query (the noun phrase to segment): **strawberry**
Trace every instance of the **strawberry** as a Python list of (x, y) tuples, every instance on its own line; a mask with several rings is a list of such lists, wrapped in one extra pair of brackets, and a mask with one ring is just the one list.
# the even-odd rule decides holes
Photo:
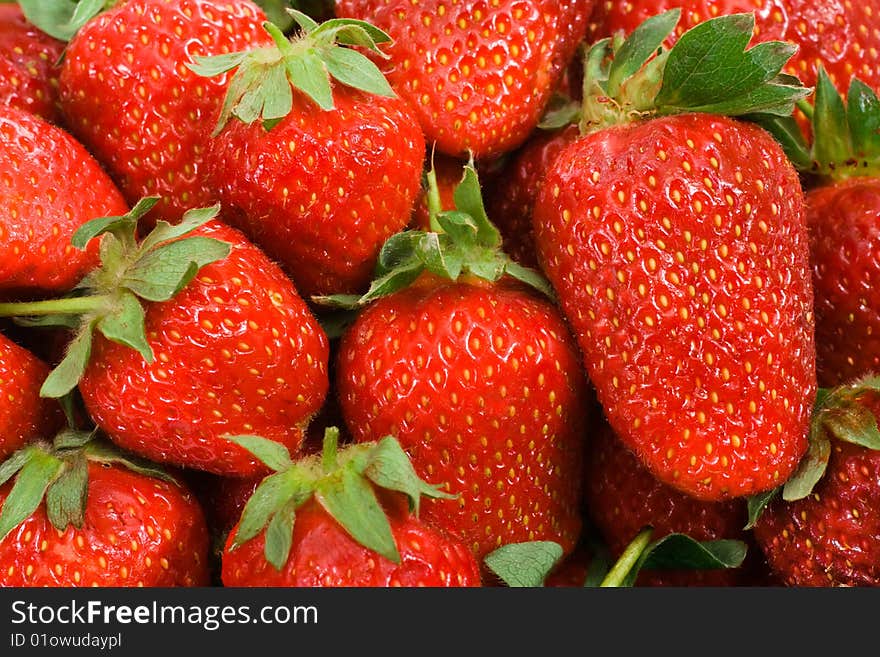
[(97, 214), (123, 214), (129, 209), (117, 188), (85, 148), (64, 131), (27, 111), (0, 105), (0, 297), (58, 294), (70, 290), (98, 261), (97, 243), (83, 252), (75, 249), (69, 244), (74, 231)]
[(532, 133), (584, 34), (593, 0), (542, 0), (534, 2), (467, 0), (452, 7), (439, 0), (337, 0), (336, 15), (369, 21), (389, 33), (393, 40), (383, 69), (395, 90), (410, 103), (417, 112), (428, 142), (436, 144), (437, 151), (456, 157), (467, 157), (469, 152), (478, 160), (513, 150)]
[(230, 84), (230, 95), (204, 158), (229, 222), (239, 227), (273, 258), (282, 264), (303, 295), (362, 292), (369, 282), (381, 244), (408, 223), (419, 188), (425, 152), (424, 139), (416, 119), (402, 100), (396, 98), (380, 72), (363, 54), (335, 43), (368, 42), (375, 48), (388, 37), (368, 25), (352, 21), (331, 21), (319, 26), (300, 13), (294, 13), (302, 28), (292, 42), (270, 23), (266, 27), (275, 39), (275, 44), (232, 55), (197, 59), (192, 69), (208, 77), (238, 67)]
[(443, 496), (439, 491), (417, 477), (400, 445), (391, 437), (336, 452), (337, 432), (332, 428), (327, 431), (323, 454), (293, 462), (281, 447), (253, 437), (240, 442), (262, 455), (277, 472), (264, 479), (246, 506), (240, 522), (229, 535), (222, 563), (222, 581), (225, 586), (351, 587), (424, 586), (480, 586), (480, 573), (475, 559), (463, 544), (418, 520), (420, 495)]
[[(682, 533), (701, 541), (724, 539), (748, 540), (743, 528), (747, 520), (746, 503), (742, 499), (713, 502), (700, 501), (658, 481), (614, 434), (607, 422), (603, 422), (594, 434), (588, 450), (585, 478), (585, 493), (591, 518), (596, 524), (613, 555), (619, 556), (642, 529), (649, 526), (654, 529), (654, 536), (661, 537), (673, 533)], [(743, 569), (702, 571), (643, 571), (637, 581), (640, 586), (733, 586), (745, 581)]]
[(63, 322), (78, 314), (79, 328), (65, 356), (43, 384), (42, 395), (62, 396), (78, 385), (88, 413), (116, 444), (155, 461), (238, 477), (262, 474), (263, 466), (246, 451), (223, 439), (223, 435), (256, 432), (293, 450), (301, 445), (306, 424), (321, 406), (327, 391), (328, 338), (281, 269), (239, 232), (215, 220), (218, 207), (188, 212), (177, 226), (162, 222), (138, 243), (133, 239), (137, 224), (157, 200), (148, 197), (124, 217), (99, 218), (82, 226), (74, 238), (78, 248), (101, 236), (103, 264), (84, 279), (78, 297), (21, 304), (5, 304), (3, 314), (46, 315), (61, 313)]
[[(90, 433), (66, 431), (56, 437), (54, 449), (41, 444), (21, 449), (0, 467), (0, 504), (0, 586), (107, 587), (139, 586), (156, 587), (208, 585), (208, 535), (202, 511), (192, 494), (154, 467), (132, 460), (91, 437)], [(8, 480), (17, 473), (14, 484)]]
[(824, 65), (835, 83), (842, 89), (848, 88), (851, 77), (858, 75), (873, 89), (880, 86), (880, 14), (872, 3), (856, 3), (839, 0), (629, 0), (625, 2), (599, 0), (590, 21), (590, 39), (595, 40), (621, 32), (628, 34), (649, 17), (676, 8), (681, 9), (682, 19), (675, 32), (676, 37), (706, 19), (723, 15), (752, 12), (755, 17), (755, 36), (758, 41), (778, 40), (795, 44), (799, 47), (784, 68), (786, 72), (799, 78), (808, 86), (816, 85), (819, 65)]
[(868, 378), (821, 392), (817, 402), (810, 453), (796, 474), (783, 486), (764, 497), (761, 503), (767, 505), (754, 524), (754, 535), (775, 574), (788, 586), (880, 586), (880, 521), (876, 511), (880, 502), (880, 433), (877, 429), (876, 415), (880, 408), (880, 380)]
[[(214, 186), (205, 176), (203, 157), (213, 121), (217, 119), (226, 90), (227, 76), (203, 80), (187, 68), (192, 56), (230, 53), (269, 40), (260, 26), (266, 15), (250, 0), (130, 0), (88, 19), (69, 39), (60, 75), (60, 99), (65, 120), (70, 129), (104, 165), (132, 205), (144, 196), (158, 196), (162, 199), (153, 217), (175, 223), (187, 209), (211, 205), (217, 200)], [(59, 35), (57, 25), (40, 26)]]
[(44, 399), (39, 396), (39, 390), (49, 371), (49, 367), (34, 355), (0, 333), (0, 396), (5, 402), (0, 408), (0, 459), (4, 459), (33, 439), (49, 435), (60, 428), (63, 419), (60, 406), (53, 400)]
[(461, 495), (457, 500), (433, 500), (425, 503), (424, 519), (464, 539), (478, 559), (504, 543), (533, 540), (556, 540), (569, 552), (577, 542), (581, 524), (579, 509), (585, 387), (576, 346), (561, 315), (551, 301), (524, 286), (524, 282), (546, 291), (543, 278), (515, 264), (500, 249), (500, 236), (485, 214), (475, 169), (469, 164), (455, 194), (456, 209), (434, 215), (430, 222), (443, 232), (406, 231), (388, 241), (380, 257), (381, 274), (368, 293), (353, 303), (362, 310), (341, 338), (337, 362), (336, 385), (345, 422), (356, 441), (369, 441), (385, 435), (395, 435), (411, 457), (418, 475), (441, 482), (448, 492)]
[(590, 51), (587, 78), (596, 95), (585, 97), (584, 120), (589, 130), (558, 155), (543, 181), (534, 210), (535, 237), (543, 267), (577, 336), (587, 371), (613, 430), (661, 482), (702, 500), (715, 501), (763, 492), (786, 480), (806, 450), (809, 416), (816, 388), (811, 289), (803, 195), (798, 176), (777, 142), (760, 127), (721, 114), (743, 115), (758, 111), (788, 116), (807, 92), (787, 77), (775, 77), (793, 48), (772, 42), (743, 53), (754, 25), (751, 15), (731, 15), (707, 21), (684, 34), (672, 49), (652, 57), (679, 18), (675, 11), (651, 19), (615, 50), (622, 58), (614, 58), (609, 41), (600, 42)]
[(875, 92), (855, 77), (844, 99), (821, 68), (814, 103), (806, 108), (812, 116), (811, 133), (815, 135), (809, 148), (795, 126), (778, 122), (772, 125), (788, 148), (789, 155), (809, 182), (806, 200), (816, 319), (817, 372), (819, 385), (825, 387), (840, 385), (880, 370), (880, 321), (875, 310), (880, 306), (880, 297), (874, 290), (880, 282), (880, 268), (875, 257), (880, 244), (880, 142), (876, 128), (880, 119), (880, 103)]
[(27, 20), (18, 4), (0, 4), (0, 102), (34, 113), (49, 121), (57, 123), (60, 118), (58, 104), (58, 74), (56, 66), (61, 56), (64, 44), (39, 30)]

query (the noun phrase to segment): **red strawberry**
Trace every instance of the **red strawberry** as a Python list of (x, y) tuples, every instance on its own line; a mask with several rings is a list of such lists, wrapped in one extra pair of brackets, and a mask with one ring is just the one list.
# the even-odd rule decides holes
[[(107, 587), (133, 587), (206, 586), (208, 582), (208, 535), (203, 514), (193, 495), (175, 483), (164, 481), (141, 469), (131, 471), (123, 458), (94, 442), (81, 447), (82, 437), (65, 433), (68, 444), (50, 452), (36, 446), (17, 452), (5, 466), (17, 459), (18, 479), (0, 487), (0, 586)], [(48, 484), (47, 498), (56, 502), (54, 506), (40, 502)]]
[[(642, 66), (678, 19), (674, 13), (658, 17), (636, 34), (616, 52), (640, 53), (635, 61), (590, 57), (601, 66), (589, 71), (603, 95), (586, 99), (585, 121), (593, 130), (573, 143), (557, 157), (543, 182), (535, 208), (534, 221), (540, 259), (578, 339), (588, 372), (613, 430), (657, 478), (683, 492), (707, 501), (749, 495), (775, 488), (792, 473), (807, 447), (807, 426), (816, 388), (810, 275), (802, 191), (797, 174), (778, 145), (763, 129), (719, 114), (689, 112), (689, 108), (744, 113), (754, 112), (753, 98), (774, 99), (773, 111), (787, 116), (805, 90), (773, 77), (791, 51), (781, 44), (762, 47), (779, 55), (756, 67), (756, 59), (740, 51), (751, 33), (750, 16), (721, 17), (693, 29), (659, 59)], [(755, 81), (755, 88), (730, 86), (747, 78)], [(633, 107), (640, 107), (639, 120), (631, 123)], [(725, 100), (732, 88), (743, 95)]]
[(49, 121), (57, 122), (59, 118), (58, 101), (58, 71), (56, 65), (62, 55), (64, 44), (39, 30), (28, 21), (17, 4), (0, 4), (0, 102), (5, 103), (36, 114)]
[(585, 387), (578, 354), (567, 327), (554, 304), (504, 274), (541, 283), (499, 252), (500, 237), (485, 215), (474, 168), (470, 167), (456, 192), (456, 211), (441, 213), (434, 218), (444, 233), (405, 232), (387, 243), (379, 264), (393, 263), (397, 266), (384, 274), (360, 303), (369, 303), (342, 337), (337, 364), (337, 389), (347, 426), (356, 441), (372, 440), (387, 434), (396, 436), (412, 458), (419, 475), (442, 483), (448, 492), (460, 494), (459, 500), (437, 500), (425, 504), (424, 519), (462, 537), (479, 558), (504, 543), (554, 539), (569, 553), (577, 541), (581, 525), (579, 509)]
[[(269, 27), (277, 44), (245, 53), (231, 62), (228, 57), (199, 59), (193, 69), (207, 76), (238, 66), (230, 86), (230, 96), (216, 130), (220, 133), (210, 145), (205, 158), (229, 220), (239, 227), (273, 258), (280, 261), (303, 295), (364, 291), (369, 282), (381, 244), (408, 223), (419, 188), (425, 152), (424, 138), (416, 120), (404, 102), (394, 96), (385, 79), (368, 59), (354, 50), (334, 45), (337, 38), (345, 41), (350, 31), (372, 41), (386, 38), (370, 27), (349, 21), (341, 28), (338, 23), (326, 23), (323, 29), (297, 13), (303, 29), (292, 43), (274, 27)], [(327, 87), (316, 90), (288, 71), (308, 68)], [(247, 112), (257, 94), (265, 113)], [(311, 55), (321, 51), (323, 60)]]
[[(295, 451), (301, 445), (306, 425), (321, 406), (327, 391), (328, 338), (281, 269), (236, 230), (213, 220), (218, 208), (188, 212), (177, 227), (162, 222), (138, 243), (133, 238), (136, 223), (153, 205), (143, 201), (127, 216), (90, 222), (75, 236), (78, 247), (101, 234), (104, 264), (84, 281), (91, 293), (75, 298), (20, 305), (23, 313), (84, 312), (80, 328), (65, 357), (43, 386), (43, 395), (61, 396), (78, 384), (89, 415), (119, 445), (155, 461), (241, 477), (263, 473), (263, 467), (244, 450), (222, 438), (226, 435), (258, 433)], [(5, 304), (5, 313), (15, 312), (17, 304)]]
[(219, 0), (129, 0), (89, 20), (68, 43), (60, 77), (60, 94), (63, 113), (71, 130), (107, 168), (131, 205), (146, 195), (163, 197), (155, 216), (175, 223), (187, 209), (210, 205), (217, 200), (216, 189), (205, 176), (203, 158), (212, 125), (219, 113), (226, 90), (227, 76), (203, 80), (187, 68), (192, 56), (224, 54), (269, 41), (261, 26), (266, 15), (250, 0), (231, 2)]
[(56, 294), (70, 290), (98, 260), (97, 243), (83, 252), (71, 247), (70, 238), (78, 227), (95, 216), (124, 214), (128, 208), (118, 190), (91, 155), (67, 133), (26, 111), (0, 105), (0, 296), (48, 294)]
[(391, 84), (417, 111), (428, 142), (435, 143), (440, 152), (459, 157), (472, 153), (477, 160), (509, 151), (521, 144), (537, 124), (585, 32), (592, 0), (542, 0), (534, 2), (467, 0), (452, 7), (438, 0), (368, 0), (337, 0), (336, 15), (367, 20), (389, 33), (394, 41), (388, 49), (389, 58), (383, 68)]
[(39, 396), (39, 390), (49, 371), (48, 366), (27, 350), (0, 334), (0, 399), (4, 400), (0, 408), (0, 460), (4, 459), (15, 451), (34, 439), (50, 435), (60, 428), (63, 420), (60, 406), (53, 400), (44, 399)]
[[(222, 563), (222, 581), (225, 586), (351, 587), (480, 586), (480, 572), (475, 558), (463, 544), (422, 522), (409, 512), (421, 494), (438, 495), (437, 491), (417, 478), (402, 449), (392, 438), (357, 446), (335, 454), (335, 437), (331, 437), (322, 457), (311, 457), (295, 464), (275, 450), (266, 463), (275, 462), (277, 472), (262, 483), (246, 507), (240, 524), (230, 533)], [(287, 497), (272, 480), (289, 482)], [(401, 492), (409, 496), (411, 508), (406, 508)], [(394, 474), (391, 480), (385, 478), (385, 473)], [(397, 493), (383, 490), (388, 485)], [(299, 484), (295, 494), (290, 486)]]
[(649, 17), (674, 8), (682, 8), (682, 19), (676, 30), (676, 36), (707, 19), (728, 14), (753, 12), (755, 19), (755, 36), (758, 41), (779, 40), (796, 44), (799, 48), (786, 65), (785, 71), (801, 79), (806, 86), (814, 86), (817, 81), (818, 65), (824, 65), (839, 88), (845, 89), (854, 75), (860, 77), (872, 87), (880, 89), (880, 14), (872, 3), (856, 3), (843, 0), (629, 0), (625, 2), (599, 0), (591, 18), (590, 35), (591, 41), (622, 31), (627, 35)]
[(819, 402), (814, 424), (817, 433), (810, 454), (797, 474), (768, 505), (758, 519), (754, 529), (755, 536), (776, 575), (789, 586), (880, 586), (880, 518), (876, 512), (880, 503), (880, 435), (877, 431), (876, 415), (880, 408), (880, 386), (875, 378), (834, 389)]
[[(747, 536), (743, 529), (747, 521), (745, 500), (731, 500), (723, 502), (702, 502), (658, 481), (618, 439), (608, 425), (603, 421), (588, 450), (585, 478), (585, 493), (591, 518), (596, 524), (613, 555), (619, 556), (644, 527), (651, 526), (657, 538), (673, 533), (682, 533), (700, 541), (723, 539), (745, 540)], [(667, 586), (731, 586), (743, 583), (746, 571), (742, 569), (701, 571), (643, 571), (638, 580), (638, 585)]]

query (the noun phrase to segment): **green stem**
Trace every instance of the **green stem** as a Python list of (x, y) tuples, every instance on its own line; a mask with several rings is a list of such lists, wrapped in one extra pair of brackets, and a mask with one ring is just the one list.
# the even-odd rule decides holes
[(429, 213), (430, 227), (431, 231), (439, 233), (443, 232), (439, 223), (437, 217), (442, 210), (442, 206), (436, 172), (432, 164), (432, 166), (426, 175), (427, 183), (426, 201)]
[(639, 561), (650, 542), (653, 529), (648, 528), (644, 530), (630, 543), (603, 580), (599, 587), (620, 587), (634, 567)]
[(802, 99), (796, 102), (798, 108), (802, 111), (809, 120), (812, 121), (814, 113), (814, 106), (810, 102), (805, 99)]
[(104, 309), (110, 304), (110, 297), (106, 295), (94, 295), (96, 296), (73, 297), (60, 299), (44, 300), (29, 302), (12, 302), (0, 303), (0, 317), (25, 317), (59, 315), (80, 315)]
[(295, 54), (294, 49), (289, 39), (279, 27), (269, 21), (263, 22), (263, 27), (273, 39), (279, 50), (285, 58), (289, 57)]
[(334, 427), (327, 427), (325, 431), (323, 442), (322, 461), (322, 467), (325, 474), (328, 474), (338, 469), (338, 459), (337, 461), (339, 432), (338, 428)]

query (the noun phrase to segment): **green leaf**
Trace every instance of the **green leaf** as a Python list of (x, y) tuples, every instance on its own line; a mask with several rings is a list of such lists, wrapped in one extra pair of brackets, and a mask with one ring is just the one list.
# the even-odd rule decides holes
[(227, 435), (224, 438), (238, 445), (246, 450), (272, 470), (278, 472), (290, 469), (293, 465), (288, 449), (283, 445), (275, 441), (258, 436), (246, 435), (231, 436)]
[(57, 434), (53, 441), (53, 445), (54, 449), (58, 450), (77, 449), (82, 447), (94, 439), (96, 431), (83, 431), (72, 429), (66, 429)]
[(640, 26), (635, 29), (616, 52), (608, 73), (607, 88), (608, 94), (612, 97), (616, 97), (623, 82), (640, 70), (652, 55), (656, 53), (668, 36), (672, 33), (680, 18), (681, 8), (675, 8), (645, 20)]
[(314, 50), (302, 51), (298, 57), (285, 60), (286, 66), (291, 83), (315, 102), (322, 110), (327, 111), (333, 109), (334, 105), (329, 75), (321, 58)]
[(296, 9), (289, 9), (288, 12), (300, 28), (307, 34), (312, 32), (318, 28), (319, 24), (306, 14)]
[(146, 337), (144, 311), (139, 300), (133, 293), (123, 291), (119, 296), (116, 304), (112, 311), (98, 319), (96, 327), (106, 338), (135, 350), (149, 363), (154, 362), (154, 355)]
[(105, 7), (105, 0), (55, 0), (51, 1), (43, 0), (19, 0), (19, 4), (26, 18), (41, 30), (53, 37), (62, 41), (70, 41), (85, 23), (102, 11)]
[(559, 544), (551, 541), (536, 541), (532, 542), (509, 544), (498, 548), (484, 557), (485, 564), (509, 587), (541, 587), (548, 576), (561, 560), (563, 556), (563, 549)]
[(240, 66), (250, 53), (249, 51), (240, 51), (231, 53), (209, 56), (195, 56), (191, 62), (185, 64), (187, 68), (202, 77), (214, 77), (227, 72)]
[(200, 269), (209, 264), (222, 260), (228, 256), (231, 251), (231, 244), (215, 239), (204, 237), (189, 237), (161, 245), (143, 254), (126, 272), (122, 280), (122, 285), (144, 299), (151, 301), (166, 301), (177, 295), (196, 275)]
[(873, 450), (880, 450), (880, 433), (875, 415), (871, 410), (856, 402), (841, 408), (826, 409), (820, 417), (823, 428), (831, 434), (836, 439)]
[(810, 148), (805, 139), (802, 130), (793, 116), (780, 116), (758, 113), (745, 115), (743, 118), (757, 124), (769, 132), (781, 146), (787, 156), (800, 171), (807, 171), (812, 168), (813, 160)]
[(567, 126), (577, 124), (581, 117), (582, 103), (566, 98), (562, 99), (555, 97), (548, 104), (548, 106), (537, 126), (539, 129), (549, 131), (557, 130)]
[(0, 511), (0, 541), (3, 541), (10, 532), (33, 513), (40, 505), (48, 487), (60, 474), (63, 467), (62, 461), (41, 451), (34, 451), (31, 456), (19, 471), (14, 485), (6, 498)]
[(76, 387), (84, 372), (91, 354), (93, 322), (83, 327), (79, 334), (69, 343), (65, 356), (61, 361), (49, 374), (43, 383), (40, 392), (41, 397), (58, 398), (67, 394)]
[(266, 529), (265, 538), (264, 553), (266, 560), (278, 570), (282, 569), (287, 562), (292, 545), (293, 532), (297, 506), (297, 500), (291, 499), (273, 515)]
[(293, 490), (291, 484), (291, 471), (287, 470), (270, 475), (263, 479), (245, 505), (240, 520), (233, 542), (234, 547), (238, 547), (258, 535), (268, 524), (272, 516), (291, 500)]
[(71, 525), (79, 529), (83, 526), (88, 492), (88, 465), (85, 456), (81, 453), (65, 460), (66, 468), (61, 474), (48, 488), (46, 494), (46, 509), (48, 518), (52, 525), (61, 532)]
[(0, 465), (0, 487), (11, 479), (28, 461), (34, 457), (36, 452), (42, 452), (39, 448), (32, 445), (23, 448), (16, 451)]
[(344, 467), (335, 473), (320, 480), (316, 488), (315, 497), (330, 515), (360, 544), (393, 562), (399, 564), (401, 560), (387, 516), (379, 503), (372, 485), (350, 467)]
[(852, 146), (855, 156), (860, 159), (865, 159), (875, 162), (880, 156), (880, 101), (874, 91), (857, 78), (852, 78), (847, 97), (847, 110)]
[(83, 451), (89, 460), (101, 463), (119, 465), (139, 474), (158, 479), (173, 484), (179, 484), (179, 482), (159, 465), (151, 461), (126, 452), (122, 452), (119, 448), (104, 441), (92, 440), (83, 447)]
[(154, 229), (140, 241), (139, 248), (143, 253), (152, 250), (161, 243), (178, 239), (192, 232), (216, 218), (220, 210), (220, 204), (204, 208), (191, 209), (186, 212), (178, 223), (173, 224), (163, 221), (158, 221)]
[(410, 510), (418, 516), (420, 508), (420, 500), (422, 495), (432, 498), (454, 499), (458, 496), (444, 493), (440, 486), (432, 485), (419, 477), (413, 467), (409, 457), (394, 437), (387, 436), (378, 442), (373, 450), (369, 454), (366, 467), (363, 474), (374, 483), (383, 488), (404, 493), (409, 499)]
[(368, 291), (359, 300), (357, 306), (363, 306), (377, 299), (387, 296), (408, 286), (415, 281), (424, 270), (424, 265), (419, 261), (414, 261), (373, 281)]
[(364, 55), (354, 50), (346, 48), (331, 48), (321, 53), (321, 58), (324, 63), (329, 74), (340, 83), (372, 94), (388, 97), (395, 97), (396, 95), (385, 77), (376, 65)]
[(509, 259), (503, 252), (496, 250), (485, 250), (480, 254), (484, 257), (476, 257), (472, 254), (466, 261), (466, 270), (478, 278), (493, 282), (498, 280), (506, 273), (509, 261)]
[(791, 78), (787, 76), (774, 81), (785, 64), (797, 50), (795, 45), (779, 41), (763, 42), (746, 51), (753, 34), (755, 19), (752, 13), (727, 14), (705, 21), (688, 30), (668, 53), (661, 88), (655, 99), (655, 104), (662, 114), (684, 111), (724, 112), (733, 115), (761, 112), (772, 114), (790, 114), (797, 99), (808, 96), (809, 90), (789, 86)]
[(501, 243), (501, 236), (499, 231), (490, 221), (487, 215), (483, 201), (481, 189), (477, 172), (472, 163), (464, 166), (464, 173), (462, 181), (458, 184), (454, 191), (454, 198), (456, 210), (470, 215), (477, 227), (477, 243), (486, 247), (499, 247)]
[(808, 496), (812, 491), (815, 485), (823, 476), (827, 468), (831, 451), (831, 445), (829, 440), (823, 436), (811, 436), (807, 453), (801, 461), (796, 471), (783, 486), (783, 499), (787, 501), (794, 501)]
[(731, 540), (697, 541), (685, 534), (672, 533), (654, 542), (646, 551), (642, 564), (642, 569), (657, 570), (707, 570), (727, 568), (736, 568), (742, 565), (747, 552), (747, 546), (743, 541)]
[(442, 212), (437, 215), (438, 222), (443, 232), (450, 236), (453, 242), (465, 244), (474, 243), (479, 229), (477, 223), (469, 214), (455, 210)]
[(751, 496), (747, 498), (747, 503), (748, 521), (744, 529), (749, 530), (753, 529), (763, 512), (769, 504), (781, 491), (782, 486)]
[(831, 164), (842, 164), (852, 157), (853, 150), (851, 141), (846, 108), (840, 95), (821, 65), (818, 71), (818, 75), (814, 105), (813, 128), (813, 154), (815, 159), (824, 165)]
[(547, 279), (539, 271), (524, 267), (513, 261), (509, 260), (504, 267), (505, 273), (517, 280), (526, 284), (535, 289), (551, 300), (556, 300), (555, 292)]
[(219, 135), (232, 117), (237, 116), (236, 111), (237, 106), (243, 97), (260, 84), (265, 67), (256, 63), (250, 58), (245, 58), (230, 79), (222, 107), (216, 124), (212, 133), (212, 137)]
[(139, 220), (145, 216), (159, 201), (160, 197), (144, 197), (125, 215), (96, 218), (81, 225), (74, 234), (72, 238), (72, 245), (79, 249), (85, 249), (88, 243), (94, 238), (108, 232), (130, 234), (133, 239), (136, 226)]
[(364, 47), (377, 53), (381, 53), (377, 44), (390, 43), (392, 39), (386, 32), (368, 22), (355, 19), (343, 18), (339, 19), (332, 19), (322, 22), (315, 31), (310, 32), (310, 36), (317, 41), (333, 41), (346, 45)]
[(418, 256), (428, 270), (436, 275), (453, 281), (457, 279), (462, 270), (462, 257), (453, 247), (449, 236), (436, 233), (424, 233), (418, 247)]
[(264, 92), (261, 98), (261, 105), (258, 110), (258, 115), (251, 120), (262, 117), (264, 130), (270, 130), (292, 111), (293, 103), (293, 93), (284, 68), (277, 66), (269, 68), (263, 87)]
[(416, 230), (407, 230), (391, 236), (382, 246), (378, 258), (375, 272), (377, 276), (382, 276), (402, 267), (409, 267), (419, 262), (417, 255), (417, 249), (424, 233)]

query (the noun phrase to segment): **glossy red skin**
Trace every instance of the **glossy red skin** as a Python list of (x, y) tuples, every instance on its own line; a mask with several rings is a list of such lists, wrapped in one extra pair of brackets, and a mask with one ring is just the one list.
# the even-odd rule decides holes
[(79, 386), (89, 414), (116, 444), (155, 461), (231, 476), (245, 477), (265, 473), (265, 467), (244, 450), (222, 437), (226, 435), (257, 435), (281, 443), (293, 453), (301, 446), (306, 425), (322, 405), (328, 389), (328, 347), (326, 335), (283, 272), (237, 230), (213, 220), (197, 233), (233, 244), (231, 254), (226, 259), (206, 266), (172, 301), (146, 304), (146, 335), (156, 357), (151, 364), (133, 350), (96, 334), (90, 360)]
[(97, 217), (124, 215), (129, 209), (119, 191), (97, 162), (79, 143), (63, 130), (28, 112), (0, 104), (0, 297), (57, 295), (73, 288), (98, 262), (97, 243), (82, 252), (71, 245), (72, 234), (84, 223)]
[(67, 126), (102, 162), (132, 205), (145, 196), (161, 196), (162, 200), (149, 216), (175, 223), (187, 209), (213, 205), (218, 197), (204, 170), (204, 149), (217, 119), (225, 95), (229, 74), (204, 79), (186, 68), (191, 58), (246, 50), (272, 41), (261, 25), (266, 15), (250, 0), (130, 0), (101, 14), (84, 26), (68, 44), (60, 78), (60, 99)]
[(260, 123), (231, 122), (210, 147), (206, 160), (229, 221), (237, 226), (283, 266), (304, 296), (364, 292), (369, 285), (378, 253), (385, 241), (408, 224), (420, 186), (426, 143), (414, 116), (400, 99), (375, 96), (338, 86), (334, 93), (335, 109), (324, 112), (302, 94), (295, 94), (294, 110), (268, 133)]
[(58, 102), (58, 69), (56, 65), (62, 55), (64, 43), (55, 39), (33, 26), (24, 16), (18, 4), (0, 4), (0, 102), (34, 113), (51, 122), (57, 122), (60, 117)]
[(754, 534), (772, 569), (786, 585), (812, 587), (847, 586), (880, 586), (880, 518), (877, 511), (880, 506), (880, 452), (834, 440), (827, 472), (806, 499), (787, 503), (778, 495), (765, 510), (754, 529)]
[(773, 489), (788, 478), (806, 450), (809, 418), (816, 390), (811, 287), (803, 195), (797, 175), (774, 140), (759, 128), (727, 118), (704, 115), (682, 115), (598, 131), (573, 143), (555, 160), (538, 197), (534, 218), (540, 260), (579, 341), (586, 367), (612, 428), (659, 480), (699, 499), (717, 501)]
[[(660, 482), (643, 466), (639, 460), (614, 434), (605, 422), (588, 447), (585, 491), (590, 517), (597, 526), (614, 557), (618, 557), (644, 527), (654, 527), (652, 541), (672, 533), (683, 533), (698, 541), (725, 539), (746, 540), (747, 536), (743, 529), (747, 522), (746, 502), (738, 499), (721, 502), (706, 502), (696, 499)], [(640, 586), (733, 586), (743, 582), (745, 570), (740, 568), (705, 571), (642, 571), (636, 583)]]
[(386, 435), (395, 435), (411, 458), (418, 475), (460, 497), (454, 500), (427, 500), (422, 503), (422, 519), (464, 539), (479, 560), (502, 544), (553, 539), (569, 553), (577, 542), (581, 528), (579, 508), (582, 472), (584, 381), (576, 347), (557, 309), (547, 301), (518, 286), (433, 282), (427, 279), (368, 306), (342, 338), (338, 359), (337, 389), (347, 426), (356, 441), (375, 440)]
[[(206, 586), (208, 582), (208, 534), (202, 511), (192, 494), (176, 485), (128, 470), (123, 466), (109, 466), (90, 462), (89, 467), (89, 484), (84, 526), (79, 530), (70, 525), (61, 533), (49, 523), (43, 504), (0, 543), (0, 586), (23, 587), (138, 587)], [(12, 485), (10, 481), (0, 489), (0, 498), (5, 500)]]
[(819, 386), (830, 387), (848, 382), (863, 376), (880, 371), (880, 317), (876, 311), (880, 306), (880, 265), (876, 256), (880, 246), (880, 178), (855, 178), (846, 181), (824, 185), (807, 192), (807, 218), (809, 228), (815, 299), (817, 364)]
[(880, 88), (880, 15), (873, 3), (862, 3), (845, 0), (629, 0), (625, 2), (598, 0), (591, 22), (590, 34), (591, 42), (620, 30), (628, 34), (646, 19), (673, 8), (683, 8), (682, 17), (676, 28), (677, 36), (698, 23), (718, 15), (746, 12), (755, 12), (755, 42), (774, 40), (788, 41), (797, 45), (798, 49), (783, 71), (796, 76), (808, 87), (816, 86), (817, 64), (821, 63), (841, 91), (845, 91), (854, 75), (874, 89)]
[(0, 408), (0, 462), (33, 439), (49, 439), (62, 427), (64, 418), (60, 407), (55, 400), (40, 397), (39, 390), (49, 372), (48, 366), (29, 351), (0, 334), (0, 399), (4, 400)]
[(336, 15), (367, 20), (388, 33), (395, 41), (383, 49), (391, 56), (383, 69), (395, 90), (416, 108), (429, 145), (436, 142), (438, 151), (457, 157), (466, 157), (470, 150), (477, 159), (508, 152), (520, 145), (535, 128), (551, 96), (584, 35), (593, 0), (505, 0), (496, 4), (481, 0), (468, 0), (452, 5), (440, 0), (337, 0)]
[(505, 174), (500, 176), (495, 185), (491, 187), (486, 199), (488, 214), (504, 236), (504, 250), (518, 263), (526, 267), (539, 268), (539, 263), (534, 242), (532, 217), (534, 206), (543, 177), (558, 154), (581, 134), (577, 126), (572, 125), (558, 131), (537, 132), (513, 156), (505, 168)]
[(388, 511), (391, 528), (402, 562), (397, 564), (358, 543), (313, 498), (297, 510), (290, 558), (280, 571), (266, 561), (264, 554), (264, 534), (260, 534), (236, 549), (231, 548), (235, 530), (229, 536), (222, 560), (222, 583), (228, 587), (474, 587), (481, 585), (479, 566), (473, 555), (462, 543), (446, 536), (406, 512)]

